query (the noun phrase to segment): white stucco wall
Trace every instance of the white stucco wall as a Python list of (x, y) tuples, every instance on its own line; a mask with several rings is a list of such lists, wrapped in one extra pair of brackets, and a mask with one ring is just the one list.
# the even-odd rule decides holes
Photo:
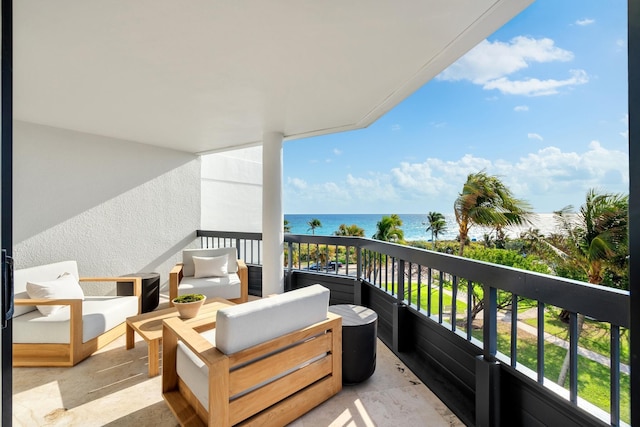
[[(200, 228), (201, 164), (199, 156), (132, 142), (17, 121), (14, 125), (14, 200), (13, 219), (15, 268), (21, 268), (69, 259), (77, 260), (81, 276), (117, 276), (129, 273), (154, 271), (160, 273), (164, 294), (170, 269), (181, 260), (181, 250), (186, 247), (198, 247), (195, 230)], [(110, 294), (113, 290), (103, 287), (96, 294)]]
[(206, 155), (202, 157), (202, 229), (220, 231), (257, 232), (262, 231), (262, 146)]

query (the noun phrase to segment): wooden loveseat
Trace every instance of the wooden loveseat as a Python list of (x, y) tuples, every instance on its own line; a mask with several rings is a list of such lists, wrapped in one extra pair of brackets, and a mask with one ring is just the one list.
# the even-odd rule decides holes
[(204, 294), (207, 298), (220, 297), (236, 303), (245, 303), (248, 299), (248, 270), (244, 261), (237, 259), (236, 248), (230, 247), (228, 248), (198, 249), (187, 249), (183, 251), (183, 262), (178, 264), (170, 271), (169, 282), (170, 305), (173, 306), (172, 300), (180, 295), (192, 293)]
[[(73, 261), (65, 261), (56, 263), (16, 270), (14, 274), (15, 306), (13, 318), (13, 366), (72, 366), (83, 360), (102, 347), (125, 333), (125, 324), (126, 318), (140, 313), (141, 278), (137, 277), (79, 277), (77, 263)], [(85, 296), (78, 282), (132, 282), (134, 296)]]
[(163, 326), (163, 397), (181, 425), (231, 426), (235, 425), (284, 426), (340, 391), (342, 387), (342, 318), (328, 311), (329, 290), (317, 284), (306, 288), (220, 310), (209, 326), (214, 329), (199, 333), (188, 327), (178, 318), (165, 319)]

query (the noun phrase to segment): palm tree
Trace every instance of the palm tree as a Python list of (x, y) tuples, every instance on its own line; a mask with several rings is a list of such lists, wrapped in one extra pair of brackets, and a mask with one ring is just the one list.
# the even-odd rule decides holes
[[(378, 221), (376, 226), (377, 228), (376, 233), (371, 237), (374, 239), (389, 242), (400, 243), (404, 243), (404, 233), (401, 227), (403, 223), (398, 214), (393, 214), (389, 216), (383, 216), (380, 221)], [(373, 264), (367, 264), (367, 276), (370, 276), (373, 268)], [(388, 272), (388, 267), (389, 259), (385, 254), (384, 258), (385, 268)], [(380, 270), (380, 274), (382, 274), (382, 270)]]
[(318, 228), (322, 227), (321, 221), (319, 219), (315, 218), (313, 218), (307, 223), (309, 226), (308, 230), (307, 231), (311, 230), (313, 235), (314, 233), (315, 235), (315, 229)]
[(332, 233), (336, 236), (344, 236), (365, 237), (365, 230), (355, 224), (348, 226), (345, 224), (340, 224), (339, 229)]
[(283, 224), (283, 229), (284, 233), (290, 233), (291, 229), (290, 224), (288, 220), (284, 219)]
[(402, 229), (400, 228), (403, 223), (398, 214), (393, 214), (390, 216), (383, 216), (381, 220), (377, 224), (377, 231), (372, 237), (373, 239), (398, 243), (404, 243), (404, 234)]
[[(333, 234), (336, 236), (346, 236), (361, 237), (365, 237), (365, 230), (355, 224), (348, 226), (345, 224), (341, 224), (337, 230)], [(348, 265), (354, 258), (355, 252), (355, 247), (349, 247), (346, 256), (346, 261)]]
[(423, 225), (429, 224), (426, 230), (427, 232), (431, 231), (432, 240), (434, 250), (436, 247), (436, 241), (439, 234), (445, 231), (447, 227), (445, 217), (442, 213), (436, 212), (429, 212), (427, 215), (427, 223), (423, 223)]
[[(602, 284), (606, 269), (617, 271), (626, 268), (626, 262), (620, 263), (621, 258), (625, 260), (628, 253), (628, 196), (620, 194), (608, 193), (600, 193), (594, 189), (590, 189), (587, 193), (585, 203), (577, 214), (571, 215), (572, 207), (568, 206), (557, 212), (556, 217), (561, 228), (566, 233), (566, 243), (561, 250), (562, 258), (569, 266), (582, 271), (590, 284)], [(567, 353), (558, 380), (558, 384), (563, 385), (565, 381), (569, 365), (569, 353)], [(584, 315), (578, 313), (578, 337), (584, 323)], [(564, 309), (560, 316), (568, 317), (568, 313)]]
[(519, 225), (529, 222), (528, 218), (531, 213), (529, 204), (525, 201), (515, 198), (511, 192), (498, 177), (486, 174), (483, 170), (477, 173), (469, 174), (461, 192), (454, 203), (454, 210), (456, 221), (459, 227), (459, 238), (460, 244), (459, 255), (462, 256), (470, 228), (474, 225), (480, 225), (491, 226), (499, 230), (506, 226), (513, 225)]

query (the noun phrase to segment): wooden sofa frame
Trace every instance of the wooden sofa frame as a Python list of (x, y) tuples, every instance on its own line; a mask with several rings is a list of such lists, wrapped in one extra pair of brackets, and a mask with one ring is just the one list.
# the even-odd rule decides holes
[[(13, 366), (20, 367), (47, 366), (56, 367), (69, 367), (75, 365), (125, 333), (126, 321), (87, 342), (83, 342), (83, 328), (82, 299), (25, 299), (15, 299), (14, 304), (18, 306), (53, 305), (70, 305), (70, 343), (13, 343)], [(141, 311), (141, 302), (140, 298), (142, 285), (141, 277), (85, 277), (78, 280), (82, 282), (131, 282), (133, 286), (133, 294), (138, 297), (138, 315)]]
[[(186, 325), (178, 318), (166, 319), (163, 324), (163, 374), (162, 383), (163, 397), (182, 426), (205, 426), (226, 427), (235, 425), (250, 426), (283, 426), (291, 422), (337, 393), (342, 389), (342, 317), (328, 312), (328, 319), (230, 355), (225, 355), (193, 329)], [(209, 406), (205, 408), (182, 380), (178, 376), (176, 371), (177, 345), (179, 339), (208, 367)], [(231, 396), (247, 390), (316, 356), (327, 353), (324, 357), (291, 373), (232, 400)], [(215, 327), (215, 320), (206, 326), (210, 329)]]
[[(174, 306), (172, 300), (178, 296), (178, 287), (184, 276), (183, 271), (183, 263), (178, 263), (171, 269), (169, 276), (169, 296), (170, 306)], [(237, 304), (247, 302), (248, 300), (248, 269), (245, 262), (243, 260), (237, 259), (238, 271), (237, 273), (241, 283), (241, 296), (238, 298), (228, 300)]]

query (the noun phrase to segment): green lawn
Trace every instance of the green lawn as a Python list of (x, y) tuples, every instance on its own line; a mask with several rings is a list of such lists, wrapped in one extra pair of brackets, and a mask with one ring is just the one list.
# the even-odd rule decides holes
[[(579, 378), (578, 383), (578, 396), (609, 412), (610, 389), (609, 368), (589, 359), (579, 356), (578, 365)], [(579, 342), (581, 347), (609, 356), (609, 330), (607, 325), (597, 322), (586, 320)], [(518, 334), (518, 362), (535, 371), (537, 367), (537, 337), (523, 332)], [(545, 343), (545, 377), (551, 381), (556, 381), (566, 354), (566, 350), (551, 343)], [(628, 375), (621, 373), (620, 386), (621, 417), (624, 422), (630, 422), (630, 379)], [(567, 339), (567, 327), (555, 315), (545, 315), (545, 331), (564, 339)], [(498, 349), (502, 354), (510, 355), (510, 323), (499, 323)], [(438, 300), (439, 290), (437, 286), (432, 286), (431, 293), (431, 314), (439, 314)], [(628, 333), (621, 338), (621, 360), (628, 360), (629, 354)], [(421, 289), (420, 302), (421, 310), (427, 311), (427, 287), (423, 284)], [(467, 306), (465, 302), (457, 301), (457, 316), (459, 320), (465, 318)], [(446, 291), (443, 295), (444, 312), (448, 314), (452, 303), (452, 298)], [(518, 305), (518, 310), (520, 314), (536, 305), (526, 301)], [(415, 305), (417, 301), (417, 284), (412, 284), (411, 303)], [(537, 327), (537, 318), (523, 320), (528, 324)], [(476, 330), (472, 333), (477, 339), (482, 340), (482, 330)], [(445, 321), (451, 320), (445, 315)], [(568, 388), (568, 380), (565, 388)]]
[[(432, 286), (431, 293), (431, 314), (439, 314), (439, 290), (437, 286)], [(420, 291), (420, 309), (426, 311), (428, 304), (427, 286), (423, 284)], [(443, 314), (445, 313), (449, 314), (451, 312), (452, 296), (445, 292), (443, 294)], [(456, 303), (457, 319), (464, 318), (466, 315), (467, 304), (459, 300)], [(417, 305), (417, 284), (412, 284), (411, 305)], [(409, 296), (406, 293), (405, 296)]]
[[(578, 355), (578, 395), (588, 401), (608, 412), (610, 411), (610, 391), (609, 368), (601, 364)], [(518, 362), (533, 370), (537, 369), (537, 338), (525, 333), (518, 335)], [(551, 381), (556, 381), (566, 354), (566, 350), (551, 343), (545, 343), (545, 377)], [(620, 373), (620, 389), (621, 417), (623, 421), (630, 423), (630, 376)], [(498, 340), (498, 350), (506, 355), (510, 354), (510, 343), (509, 332), (500, 332)], [(482, 339), (482, 333), (478, 330), (476, 338)], [(568, 390), (568, 377), (565, 386)]]
[[(603, 323), (586, 319), (579, 340), (579, 346), (608, 357), (610, 353), (610, 329), (608, 324)], [(558, 319), (556, 315), (548, 314), (545, 317), (545, 332), (549, 333), (562, 339), (568, 340), (568, 326)], [(624, 333), (620, 339), (620, 358), (622, 362), (628, 364), (630, 355), (629, 342), (629, 333)], [(537, 318), (531, 318), (522, 320), (532, 326), (537, 327)]]

